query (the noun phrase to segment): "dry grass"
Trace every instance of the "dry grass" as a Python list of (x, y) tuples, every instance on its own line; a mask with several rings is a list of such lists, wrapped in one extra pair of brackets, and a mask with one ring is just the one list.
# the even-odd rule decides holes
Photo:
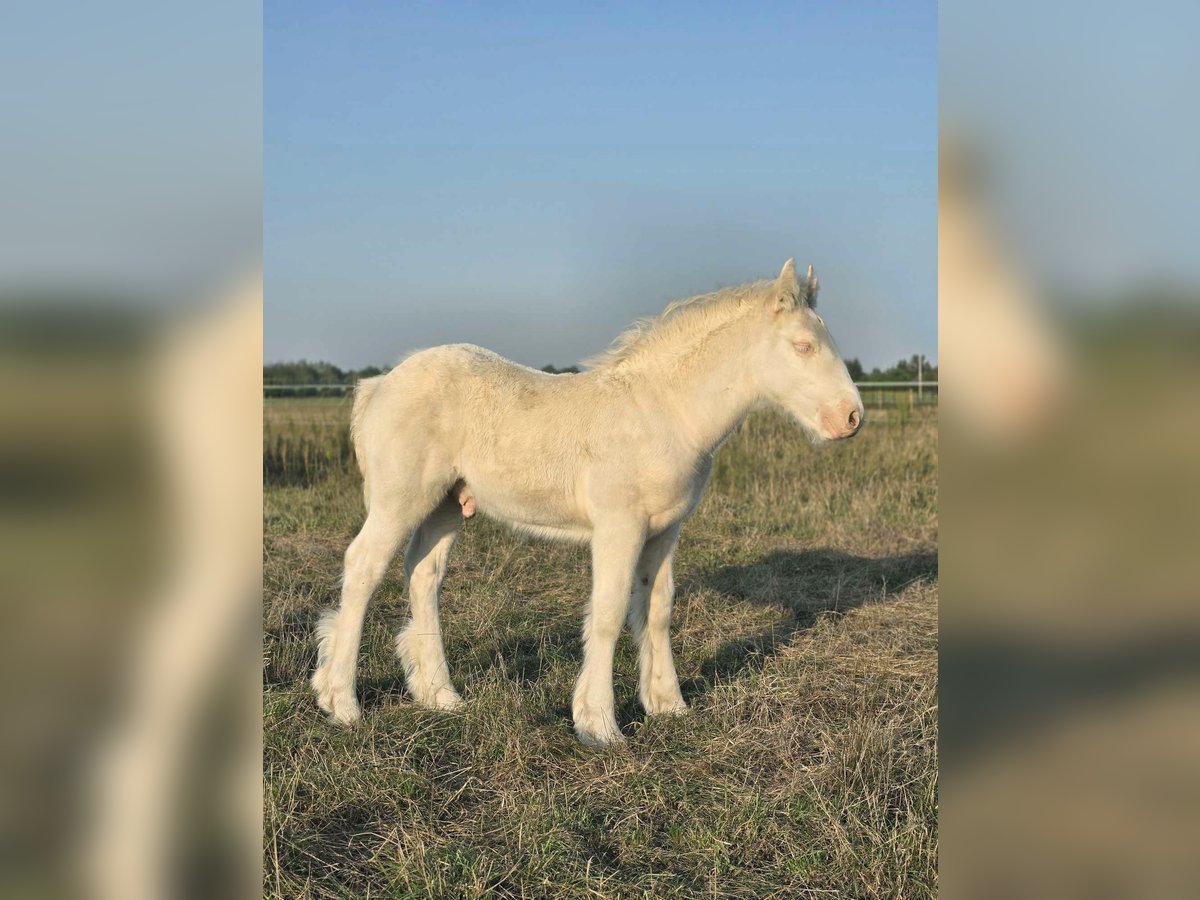
[(264, 405), (264, 485), (298, 484), (304, 485), (334, 474), (347, 474), (356, 471), (348, 426), (352, 397), (347, 396), (332, 398), (310, 398), (268, 399)]
[[(316, 610), (335, 603), (341, 555), (363, 517), (358, 481), (332, 465), (315, 481), (294, 474), (266, 494), (264, 765), (266, 782), (265, 895), (276, 897), (818, 897), (920, 897), (936, 895), (937, 414), (920, 411), (888, 421), (880, 414), (848, 445), (813, 449), (788, 422), (759, 414), (721, 451), (708, 496), (684, 532), (677, 565), (676, 658), (692, 713), (681, 719), (645, 719), (636, 702), (636, 658), (624, 639), (616, 657), (618, 717), (630, 742), (624, 751), (596, 752), (578, 746), (570, 730), (569, 703), (579, 658), (579, 623), (589, 581), (585, 549), (532, 542), (479, 518), (466, 523), (444, 589), (444, 622), (451, 673), (468, 703), (452, 715), (421, 710), (409, 702), (390, 637), (406, 614), (399, 571), (383, 584), (368, 617), (359, 676), (366, 719), (352, 731), (322, 721), (304, 683), (315, 656), (310, 631)], [(337, 446), (345, 409), (269, 405), (267, 447), (276, 426)]]

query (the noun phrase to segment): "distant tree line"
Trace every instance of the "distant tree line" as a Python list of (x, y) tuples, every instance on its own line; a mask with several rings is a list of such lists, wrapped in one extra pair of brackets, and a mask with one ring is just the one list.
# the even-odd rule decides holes
[[(381, 375), (385, 370), (376, 366), (345, 370), (326, 362), (310, 362), (302, 360), (297, 362), (281, 362), (264, 365), (264, 384), (273, 385), (337, 386), (354, 384), (359, 379)], [(884, 369), (875, 367), (868, 373), (856, 357), (845, 361), (853, 381), (901, 382), (918, 380), (919, 358), (916, 354), (906, 360), (901, 360), (891, 367)], [(571, 374), (580, 372), (579, 367), (574, 365), (563, 368), (548, 364), (541, 370), (553, 374)], [(937, 366), (925, 360), (922, 377), (924, 381), (936, 381), (938, 376)]]
[(264, 385), (310, 385), (314, 386), (354, 384), (359, 379), (381, 375), (385, 370), (375, 366), (370, 366), (356, 370), (345, 370), (326, 362), (311, 362), (303, 360), (296, 362), (281, 362), (264, 365), (263, 374)]
[[(387, 370), (376, 366), (370, 366), (360, 369), (343, 369), (328, 362), (311, 362), (303, 360), (295, 362), (280, 362), (263, 365), (263, 379), (265, 385), (290, 385), (314, 387), (352, 385), (358, 380), (383, 374)], [(545, 365), (541, 371), (553, 374), (577, 374), (581, 369), (576, 365), (560, 368), (553, 365)]]
[(846, 360), (847, 370), (855, 382), (902, 382), (918, 380), (918, 371), (921, 370), (921, 380), (928, 382), (936, 381), (938, 377), (938, 367), (926, 359), (921, 367), (920, 363), (921, 357), (916, 354), (905, 360), (901, 360), (891, 367), (884, 369), (876, 367), (867, 373), (857, 357)]

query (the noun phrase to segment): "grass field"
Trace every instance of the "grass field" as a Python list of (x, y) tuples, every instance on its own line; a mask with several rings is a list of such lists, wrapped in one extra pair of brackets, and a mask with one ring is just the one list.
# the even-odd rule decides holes
[(618, 751), (589, 751), (573, 739), (569, 706), (580, 655), (579, 629), (590, 576), (586, 548), (534, 542), (478, 517), (465, 524), (443, 590), (444, 629), (451, 674), (467, 703), (456, 713), (429, 712), (410, 703), (390, 641), (407, 613), (398, 563), (374, 600), (366, 625), (358, 677), (365, 719), (351, 731), (326, 723), (318, 713), (305, 681), (316, 657), (311, 628), (319, 608), (335, 605), (342, 553), (363, 519), (361, 494), (345, 435), (347, 400), (273, 400), (266, 403), (264, 667), (265, 895), (273, 897), (930, 897), (937, 893), (937, 411), (875, 413), (857, 439), (815, 449), (782, 417), (757, 413), (720, 452), (707, 497), (683, 532), (676, 567), (675, 656), (691, 713), (679, 719), (646, 719), (636, 703), (636, 658), (624, 637), (616, 661), (617, 708), (629, 747)]

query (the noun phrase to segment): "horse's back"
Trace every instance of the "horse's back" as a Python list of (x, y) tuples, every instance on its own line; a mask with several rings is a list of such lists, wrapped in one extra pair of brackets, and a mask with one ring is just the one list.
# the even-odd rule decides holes
[(426, 349), (408, 356), (391, 374), (400, 390), (410, 397), (436, 396), (442, 402), (480, 414), (495, 410), (500, 403), (509, 414), (536, 404), (552, 403), (567, 393), (569, 375), (552, 375), (509, 360), (485, 348), (470, 344), (453, 344)]
[(536, 455), (542, 465), (559, 456), (572, 444), (566, 438), (576, 434), (581, 420), (587, 418), (599, 399), (587, 376), (548, 374), (510, 361), (489, 350), (471, 345), (453, 345), (435, 350), (423, 364), (436, 369), (443, 386), (444, 396), (459, 417), (464, 428), (465, 449), (473, 456), (499, 454), (508, 458), (520, 457), (528, 465), (530, 455)]
[(398, 428), (471, 458), (496, 454), (520, 456), (558, 454), (563, 450), (563, 438), (595, 404), (596, 397), (589, 399), (585, 376), (553, 375), (523, 366), (482, 347), (465, 343), (429, 348), (410, 355), (384, 377), (376, 389), (369, 408), (363, 413), (364, 426), (388, 433), (390, 443), (395, 441)]

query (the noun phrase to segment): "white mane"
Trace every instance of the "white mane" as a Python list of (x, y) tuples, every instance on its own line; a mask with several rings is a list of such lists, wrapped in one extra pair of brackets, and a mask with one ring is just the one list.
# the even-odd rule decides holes
[(582, 365), (589, 369), (615, 367), (642, 355), (647, 351), (666, 342), (693, 337), (698, 339), (730, 321), (747, 308), (747, 301), (759, 299), (776, 284), (771, 280), (763, 280), (725, 288), (709, 293), (672, 301), (659, 315), (640, 318), (618, 335), (607, 349), (582, 361)]

